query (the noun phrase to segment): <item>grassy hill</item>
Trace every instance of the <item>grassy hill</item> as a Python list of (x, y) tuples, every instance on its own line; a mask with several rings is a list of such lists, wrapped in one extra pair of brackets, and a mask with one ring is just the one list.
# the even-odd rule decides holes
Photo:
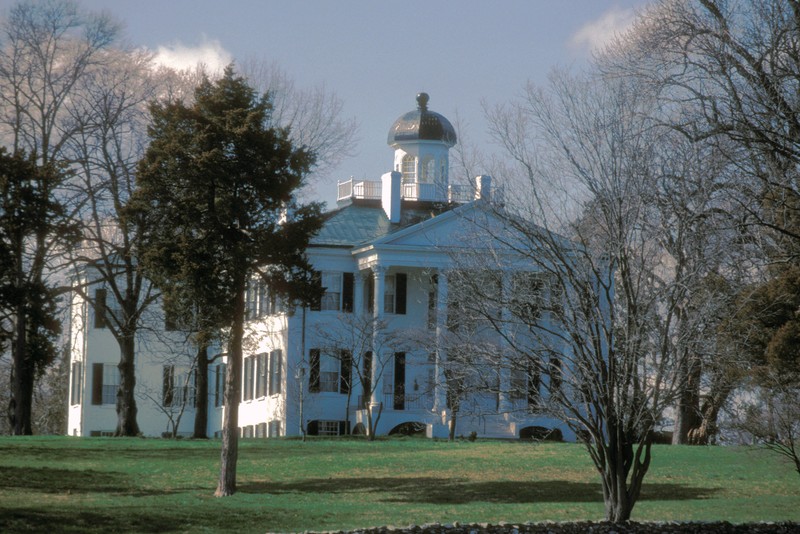
[[(213, 498), (219, 466), (219, 442), (97, 438), (0, 438), (0, 532), (32, 531), (39, 532), (248, 532), (352, 529), (365, 526), (419, 524), (429, 522), (500, 522), (601, 520), (604, 514), (599, 479), (581, 445), (485, 441), (452, 443), (415, 439), (392, 439), (370, 443), (359, 440), (242, 440), (240, 451), (237, 494), (226, 499)], [(777, 456), (751, 448), (657, 446), (641, 499), (632, 513), (636, 521), (800, 521), (800, 477)]]

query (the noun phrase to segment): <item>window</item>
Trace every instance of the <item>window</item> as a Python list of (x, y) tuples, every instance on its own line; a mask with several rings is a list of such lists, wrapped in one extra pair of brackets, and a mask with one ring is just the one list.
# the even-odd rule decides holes
[(252, 356), (244, 358), (243, 373), (242, 401), (252, 400), (254, 387), (254, 375), (256, 359), (255, 356)]
[(339, 387), (339, 370), (340, 362), (333, 356), (329, 354), (322, 354), (320, 360), (319, 374), (320, 380), (320, 392), (337, 392)]
[(260, 398), (266, 396), (267, 392), (268, 368), (268, 355), (265, 353), (257, 355), (256, 375), (257, 373), (256, 384), (256, 398)]
[(323, 436), (335, 436), (339, 435), (339, 421), (319, 421), (318, 426), (318, 435)]
[(224, 406), (224, 396), (226, 373), (226, 364), (219, 364), (215, 366), (215, 407)]
[(395, 276), (389, 275), (391, 276), (386, 276), (384, 286), (384, 313), (394, 313), (395, 309), (395, 283), (396, 279)]
[(543, 280), (541, 276), (535, 273), (516, 273), (512, 279), (512, 293), (510, 307), (512, 313), (519, 319), (524, 322), (529, 323), (538, 319), (542, 305)]
[(281, 433), (281, 420), (273, 420), (269, 422), (267, 432), (267, 437), (280, 437)]
[(196, 402), (196, 392), (195, 375), (193, 371), (178, 371), (177, 373), (174, 365), (164, 365), (162, 373), (163, 378), (162, 383), (162, 405), (165, 407), (182, 407), (189, 406), (194, 407)]
[(94, 309), (94, 328), (107, 328), (107, 323), (106, 315), (107, 311), (107, 290), (103, 288), (99, 288), (95, 290)]
[(266, 283), (261, 278), (249, 280), (245, 295), (245, 302), (246, 320), (252, 320), (277, 314), (282, 312), (281, 302), (275, 293), (269, 290)]
[(406, 314), (407, 275), (404, 273), (398, 273), (386, 276), (384, 286), (384, 312), (394, 314)]
[(343, 435), (347, 433), (347, 428), (345, 421), (339, 420), (340, 421), (322, 420), (313, 420), (308, 423), (307, 431), (309, 435), (332, 436)]
[(527, 397), (528, 379), (528, 374), (525, 369), (513, 368), (510, 373), (510, 398), (513, 400), (523, 399)]
[(311, 309), (317, 311), (341, 311), (349, 313), (353, 311), (354, 293), (354, 274), (346, 272), (326, 272), (316, 273), (317, 283), (320, 284), (324, 292), (319, 302), (312, 305)]
[(114, 364), (107, 364), (97, 363), (92, 366), (93, 375), (92, 384), (92, 405), (99, 405), (116, 404), (117, 391), (119, 387), (119, 369)]
[(402, 183), (411, 183), (416, 181), (416, 160), (414, 156), (406, 153), (402, 160)]
[(420, 182), (431, 183), (435, 181), (435, 159), (431, 156), (426, 156), (423, 160), (420, 171), (421, 173)]
[(351, 352), (344, 350), (337, 354), (322, 353), (319, 349), (311, 349), (310, 358), (309, 392), (328, 392), (349, 393), (350, 389), (352, 358)]
[(272, 395), (281, 394), (282, 369), (282, 351), (278, 349), (273, 351), (269, 355), (269, 375), (268, 394)]
[(82, 362), (77, 361), (72, 363), (71, 370), (71, 380), (70, 403), (72, 405), (76, 405), (81, 404), (82, 388), (83, 383), (82, 366)]
[(267, 437), (267, 423), (258, 423), (255, 427), (255, 437), (258, 438), (263, 438)]
[(551, 394), (556, 392), (560, 389), (563, 379), (563, 373), (561, 361), (557, 356), (551, 355), (549, 362), (549, 367), (548, 372), (550, 379), (550, 384), (549, 389)]
[(321, 301), (321, 310), (326, 311), (339, 311), (341, 303), (341, 273), (323, 272), (321, 278), (323, 287), (325, 291)]

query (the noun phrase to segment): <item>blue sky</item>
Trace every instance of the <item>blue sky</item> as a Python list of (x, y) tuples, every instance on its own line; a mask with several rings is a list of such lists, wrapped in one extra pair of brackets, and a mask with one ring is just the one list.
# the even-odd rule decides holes
[(631, 23), (634, 10), (647, 4), (650, 0), (477, 0), (443, 1), (317, 0), (313, 1), (241, 0), (81, 0), (80, 4), (91, 10), (106, 10), (124, 23), (128, 41), (158, 53), (162, 61), (185, 67), (201, 59), (208, 64), (224, 64), (233, 59), (258, 58), (277, 63), (301, 87), (324, 85), (344, 101), (346, 115), (358, 118), (360, 130), (354, 156), (346, 159), (316, 186), (318, 197), (333, 206), (337, 179), (358, 178), (375, 179), (392, 168), (392, 153), (386, 144), (386, 135), (395, 118), (415, 108), (415, 95), (422, 90), (430, 94), (430, 108), (453, 120), (458, 115), (468, 137), (478, 146), (489, 142), (480, 102), (505, 103), (519, 94), (528, 80), (543, 84), (550, 69), (556, 65), (581, 68), (594, 48)]

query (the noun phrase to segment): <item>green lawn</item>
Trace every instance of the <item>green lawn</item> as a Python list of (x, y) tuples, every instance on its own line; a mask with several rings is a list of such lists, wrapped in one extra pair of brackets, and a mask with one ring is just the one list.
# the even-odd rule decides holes
[[(483, 441), (450, 443), (417, 439), (392, 439), (372, 443), (354, 440), (242, 440), (238, 468), (239, 491), (234, 497), (213, 498), (219, 463), (219, 442), (130, 439), (33, 437), (29, 438), (0, 438), (0, 531), (73, 532), (250, 532), (348, 529), (360, 527), (435, 522), (500, 522), (601, 520), (604, 512), (599, 481), (581, 445)], [(800, 521), (800, 477), (776, 456), (759, 450), (743, 448), (679, 447), (657, 446), (642, 498), (633, 513), (634, 520)]]

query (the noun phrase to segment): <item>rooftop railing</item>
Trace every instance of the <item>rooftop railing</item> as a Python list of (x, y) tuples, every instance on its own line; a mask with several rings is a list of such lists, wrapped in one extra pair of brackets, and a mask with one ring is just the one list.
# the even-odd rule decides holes
[[(401, 189), (401, 198), (405, 200), (459, 203), (466, 203), (475, 199), (475, 187), (468, 185), (450, 185), (445, 192), (435, 184), (427, 183), (403, 183)], [(358, 180), (351, 179), (343, 182), (338, 182), (337, 200), (358, 199), (365, 199), (380, 200), (382, 195), (382, 183), (378, 181)]]

